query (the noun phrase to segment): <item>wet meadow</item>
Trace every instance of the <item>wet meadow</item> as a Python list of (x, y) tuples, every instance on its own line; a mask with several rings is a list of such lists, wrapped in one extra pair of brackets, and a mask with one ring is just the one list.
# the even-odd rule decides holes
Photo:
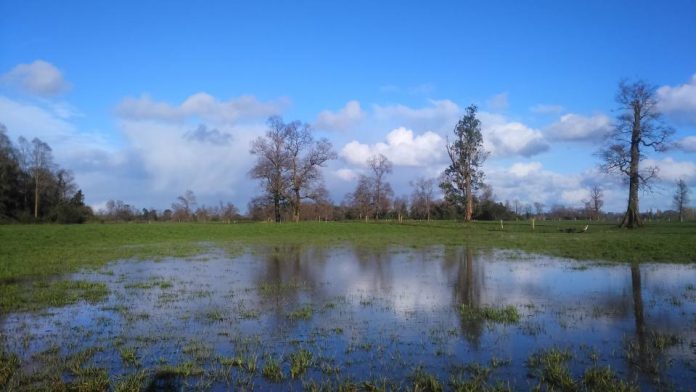
[(690, 390), (696, 383), (696, 225), (658, 224), (639, 231), (617, 230), (610, 224), (592, 224), (585, 234), (572, 231), (586, 222), (537, 222), (533, 231), (527, 222), (461, 224), (453, 222), (371, 223), (314, 222), (298, 224), (129, 224), (65, 226), (0, 226), (0, 389), (5, 390), (449, 390)]

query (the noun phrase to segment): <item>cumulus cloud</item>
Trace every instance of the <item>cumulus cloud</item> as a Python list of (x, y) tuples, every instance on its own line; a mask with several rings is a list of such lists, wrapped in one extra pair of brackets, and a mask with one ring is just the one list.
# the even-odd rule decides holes
[(387, 134), (385, 142), (380, 142), (373, 145), (362, 144), (354, 140), (344, 146), (340, 154), (348, 163), (363, 165), (371, 156), (382, 153), (395, 165), (422, 167), (441, 161), (445, 151), (445, 143), (443, 138), (434, 132), (428, 131), (420, 135), (415, 135), (413, 131), (402, 127), (393, 130)]
[(204, 142), (213, 144), (222, 145), (226, 145), (230, 143), (232, 139), (232, 134), (222, 132), (215, 128), (209, 129), (204, 124), (200, 124), (196, 129), (188, 131), (184, 135), (185, 139), (192, 141)]
[(374, 105), (372, 108), (373, 115), (377, 123), (391, 124), (394, 127), (402, 126), (411, 129), (425, 129), (439, 132), (451, 130), (456, 123), (460, 114), (462, 111), (457, 104), (449, 100), (430, 100), (429, 105), (421, 108), (414, 108), (400, 104), (392, 105)]
[(482, 112), (478, 114), (482, 124), (482, 131), (484, 142), (484, 148), (494, 156), (499, 156), (520, 155), (526, 157), (530, 157), (548, 150), (549, 146), (543, 135), (540, 131), (528, 127), (520, 122), (510, 121), (504, 116), (497, 114)]
[(54, 96), (62, 93), (66, 91), (70, 88), (70, 84), (65, 80), (63, 75), (59, 69), (52, 64), (43, 60), (37, 60), (29, 64), (20, 64), (16, 66), (11, 70), (0, 77), (1, 82), (17, 88), (26, 93), (41, 96)]
[(692, 123), (696, 123), (696, 73), (688, 82), (678, 86), (663, 86), (658, 88), (656, 92), (660, 108), (663, 112), (681, 121)]
[(336, 176), (342, 180), (345, 181), (353, 181), (357, 179), (358, 175), (354, 170), (346, 168), (342, 168), (335, 171)]
[(676, 148), (685, 152), (696, 152), (696, 136), (688, 136), (674, 143), (674, 145)]
[(116, 109), (116, 113), (120, 118), (138, 121), (150, 120), (176, 122), (195, 116), (205, 121), (232, 123), (252, 119), (263, 118), (279, 114), (289, 105), (288, 99), (281, 99), (274, 101), (261, 102), (252, 96), (243, 96), (223, 102), (203, 91), (190, 96), (179, 105), (173, 105), (169, 103), (156, 101), (147, 95), (136, 98), (129, 97), (122, 100)]
[(645, 159), (641, 164), (642, 166), (649, 167), (658, 167), (658, 172), (659, 180), (670, 182), (674, 182), (680, 179), (690, 182), (696, 180), (696, 163), (689, 161), (677, 161), (670, 157), (659, 160), (653, 159)]
[(358, 124), (363, 119), (364, 114), (358, 101), (352, 100), (347, 103), (343, 108), (336, 112), (325, 110), (319, 113), (315, 122), (315, 128), (334, 131), (345, 131)]
[[(548, 208), (558, 204), (574, 207), (581, 207), (588, 198), (589, 194), (589, 183), (597, 179), (597, 173), (593, 170), (577, 173), (559, 173), (545, 168), (541, 162), (536, 161), (532, 162), (519, 162), (506, 167), (486, 167), (486, 182), (492, 186), (499, 200), (518, 200), (523, 204), (531, 204), (535, 202), (543, 203)], [(609, 204), (613, 206), (614, 200), (611, 200)]]
[(545, 129), (545, 133), (550, 140), (563, 141), (569, 141), (600, 142), (612, 129), (611, 119), (603, 114), (599, 114), (589, 117), (571, 113), (561, 116), (560, 120), (552, 124)]

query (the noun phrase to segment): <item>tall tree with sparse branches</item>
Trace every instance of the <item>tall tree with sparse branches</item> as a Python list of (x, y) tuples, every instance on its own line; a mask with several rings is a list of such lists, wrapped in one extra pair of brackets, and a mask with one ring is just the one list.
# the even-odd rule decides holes
[(257, 156), (257, 161), (249, 173), (252, 178), (261, 180), (264, 184), (265, 189), (272, 202), (274, 210), (274, 218), (276, 222), (281, 222), (281, 204), (286, 200), (287, 178), (287, 171), (289, 158), (286, 146), (287, 140), (287, 128), (280, 117), (274, 117), (269, 118), (268, 123), (269, 128), (266, 133), (265, 137), (259, 137), (252, 142), (250, 153)]
[(385, 155), (380, 153), (369, 158), (367, 162), (368, 166), (373, 173), (372, 180), (372, 184), (374, 188), (373, 198), (375, 219), (378, 219), (382, 213), (386, 213), (389, 207), (390, 197), (393, 194), (391, 186), (388, 182), (385, 181), (385, 176), (392, 172), (392, 164)]
[(300, 218), (301, 203), (303, 199), (317, 199), (321, 193), (321, 176), (319, 170), (329, 159), (335, 159), (337, 155), (332, 149), (331, 143), (326, 139), (315, 141), (312, 136), (310, 127), (298, 121), (284, 123), (282, 118), (276, 116), (268, 119), (269, 128), (265, 136), (255, 139), (252, 143), (250, 152), (257, 157), (257, 162), (249, 173), (252, 178), (259, 179), (264, 182), (266, 192), (273, 205), (275, 222), (281, 222), (281, 206), (286, 202), (290, 204), (293, 214), (293, 220), (297, 222)]
[(673, 197), (673, 204), (679, 215), (679, 221), (683, 223), (684, 217), (684, 213), (690, 201), (689, 195), (690, 191), (686, 183), (683, 179), (679, 179), (676, 184), (677, 188), (675, 193)]
[(290, 193), (289, 201), (293, 211), (293, 220), (299, 223), (302, 199), (318, 200), (322, 197), (321, 174), (318, 170), (329, 160), (337, 158), (337, 154), (332, 150), (332, 144), (325, 138), (315, 141), (311, 134), (311, 130), (308, 124), (303, 124), (297, 120), (286, 125), (286, 147), (288, 162), (288, 170)]
[(640, 215), (638, 189), (649, 189), (650, 181), (657, 176), (657, 167), (640, 167), (645, 155), (641, 152), (641, 148), (648, 148), (658, 152), (666, 149), (669, 138), (674, 131), (662, 122), (654, 87), (643, 81), (629, 82), (624, 80), (619, 83), (619, 87), (616, 97), (619, 112), (613, 131), (609, 136), (610, 144), (598, 152), (603, 162), (600, 167), (604, 172), (622, 175), (628, 180), (629, 192), (627, 209), (619, 227), (636, 228), (642, 226)]
[(441, 187), (445, 193), (446, 198), (455, 204), (464, 205), (464, 221), (471, 221), (473, 213), (473, 193), (482, 183), (484, 175), (481, 166), (489, 154), (483, 148), (483, 139), (481, 131), (481, 122), (476, 116), (477, 108), (474, 104), (466, 108), (466, 113), (459, 121), (454, 129), (455, 138), (452, 143), (447, 142), (447, 152), (451, 163), (445, 170)]

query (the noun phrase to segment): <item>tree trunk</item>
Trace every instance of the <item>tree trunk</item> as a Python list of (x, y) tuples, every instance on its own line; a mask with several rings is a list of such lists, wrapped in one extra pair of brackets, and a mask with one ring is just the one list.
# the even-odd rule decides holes
[(473, 197), (471, 188), (471, 176), (467, 175), (465, 178), (465, 188), (466, 198), (465, 215), (464, 219), (466, 222), (471, 221), (473, 212)]
[(638, 341), (639, 355), (639, 362), (642, 364), (646, 362), (646, 342), (645, 325), (642, 295), (641, 278), (639, 265), (636, 263), (631, 264), (631, 276), (634, 312), (636, 335)]
[(274, 208), (275, 222), (279, 223), (281, 221), (280, 208), (280, 198), (277, 194), (275, 195), (274, 196)]
[(39, 184), (38, 173), (36, 174), (35, 183), (35, 198), (34, 215), (35, 219), (38, 219), (38, 215), (39, 197)]
[(295, 188), (294, 191), (294, 200), (295, 198), (293, 205), (293, 219), (295, 223), (298, 223), (300, 219), (300, 192), (299, 188)]
[(634, 117), (631, 142), (629, 177), (629, 197), (627, 210), (620, 227), (630, 228), (632, 229), (642, 226), (639, 211), (639, 203), (638, 192), (640, 183), (639, 170), (640, 152), (639, 148), (641, 127), (640, 118), (640, 108), (636, 106), (634, 109)]

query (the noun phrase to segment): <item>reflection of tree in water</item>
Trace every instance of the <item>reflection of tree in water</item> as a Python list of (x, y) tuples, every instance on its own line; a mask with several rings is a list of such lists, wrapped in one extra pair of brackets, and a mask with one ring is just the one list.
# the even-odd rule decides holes
[(664, 351), (679, 343), (679, 338), (663, 330), (664, 326), (658, 320), (648, 328), (645, 318), (642, 290), (640, 264), (634, 263), (630, 266), (631, 276), (635, 329), (635, 338), (627, 341), (626, 354), (631, 370), (648, 377), (655, 384), (665, 387), (663, 373), (667, 366)]
[(387, 246), (375, 248), (373, 247), (365, 247), (357, 245), (352, 248), (359, 266), (363, 272), (368, 272), (361, 275), (364, 277), (371, 277), (369, 284), (372, 295), (381, 291), (390, 290), (393, 276), (389, 268), (393, 255)]
[(283, 245), (267, 248), (261, 248), (259, 257), (262, 267), (255, 279), (256, 287), (261, 302), (270, 306), (278, 321), (285, 318), (288, 312), (303, 305), (303, 296), (310, 300), (322, 293), (320, 282), (321, 274), (327, 258), (326, 250), (320, 247), (304, 247), (300, 245)]
[[(454, 271), (456, 278), (453, 288), (454, 292), (452, 297), (455, 308), (459, 311), (459, 306), (463, 304), (478, 309), (481, 305), (481, 300), (484, 283), (484, 274), (483, 263), (474, 263), (473, 251), (470, 249), (456, 248), (447, 250), (445, 254), (445, 264), (454, 267)], [(485, 324), (484, 320), (466, 320), (460, 317), (460, 326), (464, 335), (471, 345), (478, 348), (481, 335), (482, 335)]]

